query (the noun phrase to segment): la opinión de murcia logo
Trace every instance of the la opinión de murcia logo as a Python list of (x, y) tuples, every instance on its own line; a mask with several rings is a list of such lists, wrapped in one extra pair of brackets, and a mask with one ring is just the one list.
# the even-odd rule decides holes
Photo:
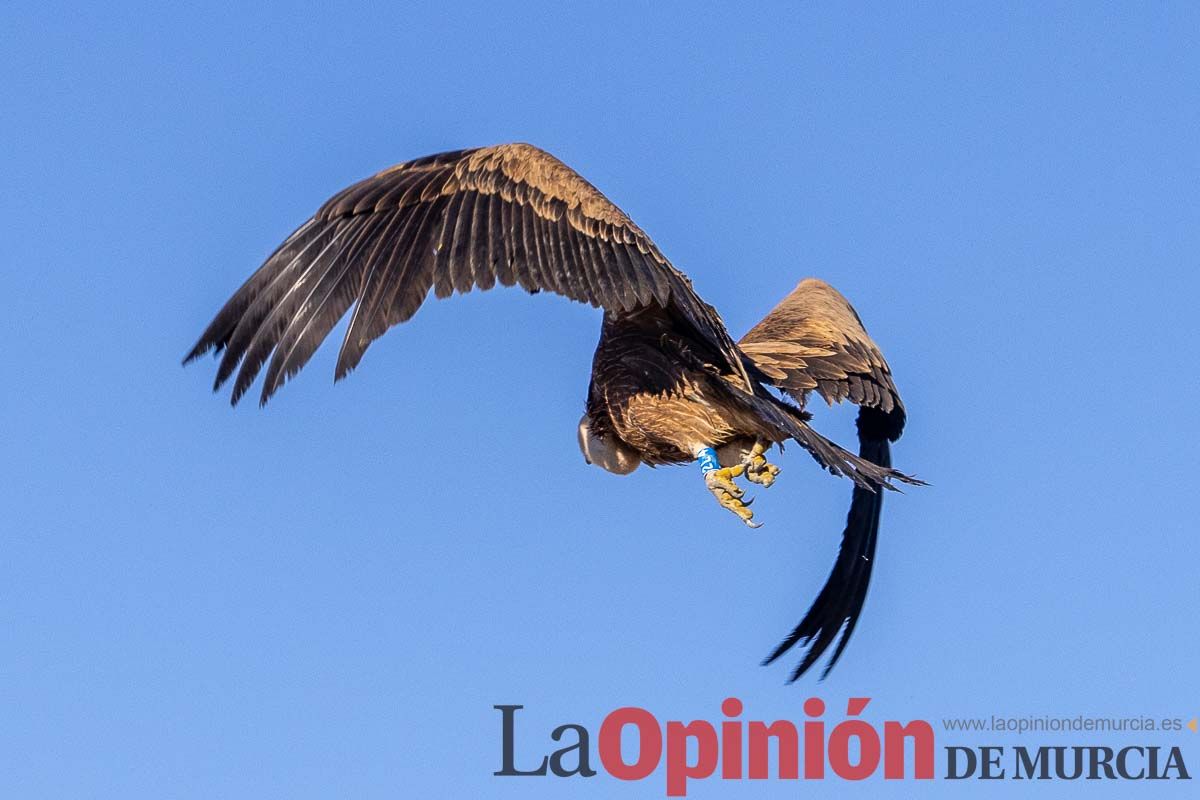
[[(717, 777), (723, 780), (820, 780), (830, 778), (859, 781), (881, 773), (887, 780), (930, 780), (935, 778), (935, 738), (933, 726), (925, 720), (885, 721), (878, 727), (862, 717), (871, 698), (849, 698), (845, 707), (846, 719), (831, 725), (822, 718), (827, 708), (822, 698), (808, 698), (802, 706), (806, 720), (743, 721), (743, 703), (733, 696), (720, 703), (722, 719), (715, 723), (705, 720), (661, 722), (651, 711), (629, 705), (607, 713), (600, 725), (594, 753), (591, 732), (581, 723), (560, 724), (548, 734), (553, 744), (531, 757), (529, 745), (522, 748), (518, 759), (518, 713), (524, 705), (493, 705), (501, 716), (501, 768), (492, 774), (503, 777), (595, 777), (595, 756), (602, 771), (625, 782), (646, 780), (664, 766), (666, 796), (686, 797), (689, 782)], [(946, 747), (944, 779), (1072, 780), (1077, 779), (1191, 779), (1179, 747), (1131, 746), (1118, 749), (1091, 745), (1016, 747), (954, 745)]]

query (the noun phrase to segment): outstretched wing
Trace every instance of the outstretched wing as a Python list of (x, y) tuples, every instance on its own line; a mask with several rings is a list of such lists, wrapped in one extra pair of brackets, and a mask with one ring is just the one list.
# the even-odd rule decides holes
[(338, 357), (335, 378), (342, 378), (357, 366), (369, 344), (391, 326), (411, 319), (431, 289), (439, 299), (459, 292), (518, 284), (531, 293), (546, 290), (617, 313), (655, 304), (690, 326), (728, 360), (729, 369), (750, 384), (738, 352), (716, 311), (696, 295), (688, 278), (672, 266), (646, 234), (597, 189), (553, 156), (528, 144), (507, 144), (428, 156), (389, 168), (336, 194), (286, 240), (226, 303), (185, 359), (185, 363), (211, 350), (224, 351), (213, 389), (217, 389), (237, 370), (231, 401), (238, 402), (269, 358), (261, 396), (262, 403), (303, 366), (337, 322), (353, 305), (354, 311)]
[[(772, 383), (804, 404), (810, 392), (815, 390), (829, 403), (848, 400), (861, 406), (857, 422), (861, 458), (883, 468), (891, 468), (890, 444), (900, 437), (905, 423), (905, 411), (884, 356), (868, 335), (858, 315), (844, 297), (825, 282), (807, 278), (741, 340), (739, 346)], [(827, 675), (841, 655), (853, 631), (865, 602), (878, 535), (883, 493), (856, 484), (835, 567), (803, 620), (764, 661), (769, 664), (798, 644), (808, 649), (789, 679), (795, 681), (815, 663), (834, 641), (839, 641), (822, 676)]]

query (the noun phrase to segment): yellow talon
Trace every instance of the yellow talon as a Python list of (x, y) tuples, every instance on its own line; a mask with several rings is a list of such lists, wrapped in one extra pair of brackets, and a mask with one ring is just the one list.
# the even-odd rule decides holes
[(780, 468), (768, 462), (764, 456), (767, 446), (760, 441), (754, 445), (745, 462), (746, 472), (746, 478), (750, 481), (768, 488), (775, 482), (776, 477), (780, 472)]
[(743, 475), (746, 471), (746, 465), (740, 465), (713, 470), (705, 474), (706, 485), (722, 507), (726, 508), (734, 513), (745, 523), (751, 527), (759, 527), (752, 521), (753, 512), (749, 507), (749, 502), (743, 502), (744, 491), (733, 482), (733, 478)]
[(706, 484), (712, 492), (722, 491), (736, 498), (741, 498), (745, 492), (732, 481), (736, 477), (740, 477), (745, 471), (745, 465), (738, 465), (714, 470), (705, 474)]
[(723, 507), (733, 512), (744, 522), (752, 526), (753, 511), (742, 501), (728, 496), (723, 497), (719, 497), (718, 500)]

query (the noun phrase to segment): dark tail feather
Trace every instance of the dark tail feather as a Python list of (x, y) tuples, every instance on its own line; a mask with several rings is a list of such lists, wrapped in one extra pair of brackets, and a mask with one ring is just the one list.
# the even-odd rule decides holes
[[(798, 626), (775, 649), (763, 663), (770, 664), (797, 644), (808, 649), (803, 659), (790, 676), (789, 683), (799, 678), (837, 641), (833, 654), (821, 677), (825, 678), (839, 659), (853, 632), (865, 601), (874, 559), (884, 493), (855, 485), (838, 556), (832, 571), (814, 603)], [(863, 408), (858, 419), (861, 458), (884, 468), (891, 468), (890, 444), (882, 429), (883, 415), (874, 409)]]

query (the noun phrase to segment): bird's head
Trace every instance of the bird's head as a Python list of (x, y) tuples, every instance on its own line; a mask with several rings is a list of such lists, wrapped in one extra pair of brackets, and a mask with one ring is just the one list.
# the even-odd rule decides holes
[(596, 465), (610, 472), (623, 475), (633, 472), (641, 462), (637, 452), (615, 438), (598, 436), (591, 430), (588, 415), (584, 414), (578, 426), (578, 440), (580, 449), (587, 463)]

